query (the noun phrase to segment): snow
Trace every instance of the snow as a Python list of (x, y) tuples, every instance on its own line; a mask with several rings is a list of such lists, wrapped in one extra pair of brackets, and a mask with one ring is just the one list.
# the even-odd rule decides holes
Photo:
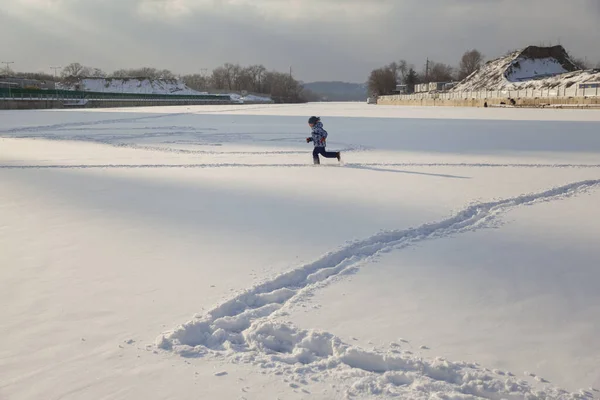
[[(447, 109), (371, 106), (359, 103), (301, 105), (207, 106), (88, 110), (6, 111), (0, 112), (0, 300), (9, 306), (0, 310), (0, 399), (261, 398), (469, 398), (554, 399), (599, 398), (600, 300), (596, 286), (600, 253), (596, 245), (600, 173), (600, 112), (591, 110)], [(343, 150), (343, 165), (327, 160), (319, 167), (312, 167), (306, 120), (309, 115), (321, 116), (330, 135), (330, 147)]]
[(271, 98), (267, 97), (248, 94), (244, 96), (241, 95), (236, 93), (232, 93), (228, 95), (230, 95), (231, 99), (240, 103), (252, 102), (253, 103), (272, 103), (273, 101)]
[[(529, 89), (534, 90), (559, 90), (554, 96), (559, 93), (565, 96), (572, 96), (576, 94), (575, 90), (578, 84), (585, 83), (600, 83), (600, 71), (594, 70), (577, 71), (568, 58), (562, 63), (555, 57), (533, 57), (527, 54), (529, 48), (523, 50), (514, 52), (486, 63), (483, 67), (476, 71), (449, 91), (453, 93), (469, 91), (493, 91), (504, 90), (513, 91)], [(564, 56), (568, 57), (565, 51)]]
[(506, 77), (511, 82), (527, 80), (534, 78), (551, 76), (568, 72), (556, 59), (549, 57), (534, 59), (526, 58), (518, 59), (512, 62), (507, 72)]
[[(150, 79), (126, 78), (122, 79), (118, 78), (84, 78), (73, 84), (59, 84), (59, 89), (88, 91), (95, 92), (122, 93), (151, 94), (201, 95), (208, 92), (200, 92), (192, 89), (177, 79)], [(231, 92), (230, 96), (233, 100), (241, 104), (246, 103), (273, 103), (271, 98), (252, 94), (248, 94), (244, 96)]]
[(206, 94), (206, 92), (199, 92), (188, 87), (182, 82), (176, 79), (148, 79), (126, 78), (122, 79), (118, 78), (83, 78), (75, 84), (59, 84), (59, 89), (88, 91), (95, 92), (122, 93), (149, 94), (166, 94), (189, 95), (197, 95)]

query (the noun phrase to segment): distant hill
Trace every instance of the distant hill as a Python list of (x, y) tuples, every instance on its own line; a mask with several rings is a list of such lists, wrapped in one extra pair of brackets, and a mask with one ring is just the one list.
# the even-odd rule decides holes
[(303, 83), (303, 87), (320, 96), (323, 101), (366, 101), (367, 97), (367, 84), (362, 84), (333, 81), (328, 81), (326, 82), (321, 82)]

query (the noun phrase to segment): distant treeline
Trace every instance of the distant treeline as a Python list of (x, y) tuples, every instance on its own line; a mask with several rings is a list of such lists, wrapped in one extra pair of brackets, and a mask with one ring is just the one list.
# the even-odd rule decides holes
[(242, 66), (238, 64), (227, 63), (214, 69), (211, 73), (182, 75), (177, 75), (170, 70), (147, 67), (131, 69), (119, 69), (109, 74), (98, 68), (89, 67), (78, 63), (72, 63), (61, 69), (60, 76), (54, 76), (50, 74), (4, 71), (8, 76), (47, 81), (57, 81), (67, 83), (74, 83), (84, 78), (147, 78), (153, 80), (164, 80), (179, 79), (192, 89), (200, 91), (227, 91), (238, 92), (245, 91), (270, 95), (275, 102), (296, 103), (317, 100), (318, 96), (303, 88), (301, 84), (290, 74), (267, 70), (263, 65)]
[[(429, 60), (428, 59), (422, 70), (418, 72), (413, 64), (409, 64), (405, 59), (398, 62), (393, 62), (383, 67), (373, 70), (370, 75), (368, 81), (369, 93), (377, 95), (386, 95), (391, 94), (396, 90), (396, 86), (402, 84), (406, 85), (408, 92), (412, 92), (415, 85), (420, 83), (441, 82), (454, 82), (461, 81), (479, 69), (484, 64), (484, 57), (480, 51), (474, 49), (465, 52), (457, 68), (450, 65)], [(570, 57), (571, 61), (580, 69), (587, 69), (592, 68), (592, 65), (583, 59)], [(595, 67), (600, 69), (600, 64)]]

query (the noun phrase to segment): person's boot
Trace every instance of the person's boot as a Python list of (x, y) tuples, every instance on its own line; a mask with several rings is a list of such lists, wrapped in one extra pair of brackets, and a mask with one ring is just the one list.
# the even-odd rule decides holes
[(341, 152), (337, 152), (337, 153), (336, 157), (339, 163), (341, 160)]

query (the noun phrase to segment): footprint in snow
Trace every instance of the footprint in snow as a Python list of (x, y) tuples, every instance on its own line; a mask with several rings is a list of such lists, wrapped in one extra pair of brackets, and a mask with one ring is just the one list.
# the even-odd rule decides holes
[(424, 345), (423, 345), (419, 347), (421, 348), (419, 349), (426, 350), (430, 350), (430, 348)]
[(218, 372), (213, 375), (219, 377), (224, 376), (228, 374), (226, 371), (220, 371), (222, 372)]

